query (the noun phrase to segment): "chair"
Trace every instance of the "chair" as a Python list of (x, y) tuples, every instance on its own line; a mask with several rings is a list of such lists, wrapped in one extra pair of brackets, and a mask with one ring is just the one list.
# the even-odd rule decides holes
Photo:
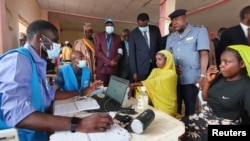
[(11, 129), (6, 129), (0, 130), (0, 141), (19, 141), (18, 132), (17, 134), (17, 129), (13, 128), (9, 128)]

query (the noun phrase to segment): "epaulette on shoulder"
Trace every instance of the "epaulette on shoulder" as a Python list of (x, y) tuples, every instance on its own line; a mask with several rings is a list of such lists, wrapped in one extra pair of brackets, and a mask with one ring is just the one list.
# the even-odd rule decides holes
[(200, 27), (201, 28), (206, 26), (203, 25), (192, 25), (195, 27)]

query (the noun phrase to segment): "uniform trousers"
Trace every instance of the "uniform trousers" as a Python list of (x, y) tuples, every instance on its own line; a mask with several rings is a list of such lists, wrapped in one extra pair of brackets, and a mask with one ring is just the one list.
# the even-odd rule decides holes
[(194, 84), (188, 84), (184, 85), (178, 84), (177, 87), (177, 97), (178, 109), (178, 113), (181, 114), (182, 110), (182, 102), (184, 102), (185, 108), (185, 116), (188, 115), (193, 115), (195, 113), (196, 105), (196, 100), (199, 90)]

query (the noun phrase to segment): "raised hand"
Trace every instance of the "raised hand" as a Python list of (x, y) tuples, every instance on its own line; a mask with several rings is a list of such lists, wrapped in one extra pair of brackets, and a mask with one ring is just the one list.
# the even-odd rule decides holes
[(212, 82), (216, 77), (219, 73), (219, 70), (218, 69), (215, 65), (211, 65), (208, 69), (206, 74), (206, 78), (208, 82)]

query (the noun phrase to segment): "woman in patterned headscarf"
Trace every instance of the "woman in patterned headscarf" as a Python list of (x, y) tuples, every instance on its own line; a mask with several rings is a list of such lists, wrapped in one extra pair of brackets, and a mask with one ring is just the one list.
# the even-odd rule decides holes
[(250, 107), (250, 77), (250, 56), (249, 58), (250, 51), (250, 47), (245, 45), (233, 45), (228, 47), (227, 47), (221, 56), (221, 63), (219, 66), (220, 70), (214, 65), (210, 66), (206, 74), (206, 81), (204, 86), (202, 92), (203, 99), (207, 101), (207, 105), (204, 105), (202, 110), (200, 112), (182, 119), (186, 126), (186, 133), (182, 136), (182, 140), (197, 140), (206, 141), (208, 135), (207, 131), (208, 125), (236, 125), (241, 123), (240, 119), (244, 117), (242, 113), (247, 113), (249, 119)]
[(130, 84), (130, 88), (133, 89), (137, 87), (142, 85), (146, 87), (147, 93), (154, 107), (174, 117), (178, 116), (177, 115), (177, 95), (176, 91), (177, 83), (177, 76), (174, 63), (172, 54), (169, 51), (165, 50), (160, 50), (156, 55), (156, 60), (157, 68), (154, 68), (147, 79), (143, 81)]

